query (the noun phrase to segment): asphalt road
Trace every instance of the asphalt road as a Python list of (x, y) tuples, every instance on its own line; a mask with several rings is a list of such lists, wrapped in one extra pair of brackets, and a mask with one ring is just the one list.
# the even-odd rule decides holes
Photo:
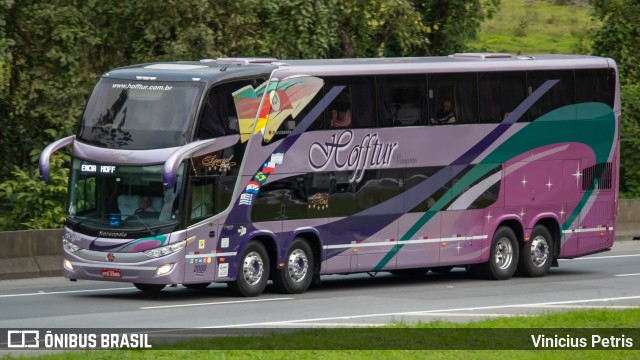
[(123, 328), (244, 327), (369, 326), (397, 321), (412, 322), (439, 319), (451, 321), (467, 321), (493, 317), (595, 307), (622, 308), (640, 306), (640, 241), (616, 242), (612, 251), (574, 260), (564, 260), (545, 277), (536, 279), (515, 277), (507, 281), (491, 281), (475, 279), (462, 269), (455, 269), (449, 274), (429, 274), (421, 279), (409, 279), (381, 272), (373, 278), (365, 274), (324, 276), (323, 284), (299, 295), (276, 294), (270, 285), (259, 298), (234, 298), (223, 284), (214, 284), (203, 290), (193, 290), (182, 287), (167, 288), (157, 295), (144, 294), (127, 284), (85, 281), (71, 282), (62, 278), (48, 278), (0, 281), (0, 328)]

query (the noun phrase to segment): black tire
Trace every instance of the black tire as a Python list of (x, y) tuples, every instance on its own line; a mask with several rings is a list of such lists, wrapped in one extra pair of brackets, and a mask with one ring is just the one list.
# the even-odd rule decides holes
[(211, 283), (209, 282), (205, 283), (197, 283), (187, 284), (183, 284), (186, 288), (193, 289), (204, 289), (208, 287)]
[(229, 288), (235, 296), (254, 297), (260, 295), (266, 287), (269, 278), (270, 266), (269, 257), (264, 245), (256, 241), (251, 241), (244, 250), (241, 260), (236, 280), (228, 283)]
[(391, 271), (389, 272), (393, 275), (400, 276), (411, 278), (417, 278), (424, 277), (427, 273), (429, 270), (429, 268), (415, 268), (413, 269), (400, 269)]
[(134, 286), (141, 291), (147, 293), (157, 293), (159, 292), (167, 286), (163, 284), (150, 284), (134, 283)]
[(518, 266), (519, 248), (517, 238), (513, 230), (505, 226), (498, 228), (493, 237), (490, 249), (490, 253), (488, 262), (482, 264), (480, 268), (483, 276), (488, 279), (495, 280), (507, 280), (513, 276)]
[(302, 293), (308, 289), (314, 278), (315, 266), (315, 261), (311, 247), (305, 239), (301, 238), (295, 238), (289, 247), (285, 260), (285, 267), (279, 269), (275, 267), (272, 279), (275, 287), (279, 292), (291, 294), (295, 294)]
[(554, 250), (553, 238), (549, 230), (543, 225), (536, 225), (531, 233), (530, 240), (523, 243), (520, 252), (520, 256), (518, 266), (518, 271), (521, 275), (529, 277), (541, 277), (548, 273), (553, 261), (553, 248)]
[(431, 271), (437, 273), (446, 273), (450, 272), (453, 268), (453, 266), (439, 266), (441, 267), (436, 267), (430, 268)]

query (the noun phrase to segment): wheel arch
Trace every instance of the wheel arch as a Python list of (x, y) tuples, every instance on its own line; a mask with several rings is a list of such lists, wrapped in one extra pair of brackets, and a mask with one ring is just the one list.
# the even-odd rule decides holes
[(321, 266), (322, 261), (324, 256), (322, 243), (320, 237), (318, 230), (314, 228), (301, 228), (295, 230), (292, 235), (288, 240), (286, 244), (286, 248), (281, 251), (283, 259), (286, 257), (286, 254), (291, 243), (297, 236), (305, 240), (310, 246), (312, 250), (313, 255), (315, 262), (315, 266), (314, 273), (317, 274), (320, 272)]
[(277, 243), (275, 239), (275, 234), (268, 232), (256, 232), (247, 237), (247, 239), (242, 245), (238, 254), (242, 254), (245, 250), (248, 245), (251, 241), (255, 241), (260, 243), (264, 246), (266, 250), (271, 264), (275, 264), (278, 259), (278, 248)]
[[(520, 245), (524, 240), (524, 226), (521, 221), (517, 216), (506, 216), (501, 218), (497, 221), (495, 226), (490, 233), (486, 241), (487, 247), (485, 248), (490, 248), (493, 240), (493, 237), (500, 227), (504, 226), (509, 228), (514, 231), (517, 240)], [(489, 261), (490, 251), (483, 251), (483, 253), (480, 262), (484, 262)]]
[(556, 263), (560, 252), (561, 232), (560, 225), (557, 218), (552, 216), (545, 216), (547, 217), (542, 217), (537, 220), (532, 228), (538, 225), (542, 225), (546, 227), (549, 232), (551, 233), (553, 245), (553, 262)]

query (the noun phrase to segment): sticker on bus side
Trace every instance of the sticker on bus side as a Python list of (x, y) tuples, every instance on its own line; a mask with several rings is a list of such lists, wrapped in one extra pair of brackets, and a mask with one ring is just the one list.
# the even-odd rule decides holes
[(228, 275), (229, 264), (227, 263), (222, 263), (224, 264), (219, 264), (218, 275), (220, 277), (227, 277)]

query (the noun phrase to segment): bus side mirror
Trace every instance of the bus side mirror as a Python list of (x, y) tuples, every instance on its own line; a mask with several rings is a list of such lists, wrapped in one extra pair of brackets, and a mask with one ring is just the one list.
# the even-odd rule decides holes
[(50, 169), (49, 167), (50, 163), (50, 158), (52, 154), (60, 149), (72, 144), (75, 139), (75, 134), (58, 140), (48, 145), (43, 151), (40, 156), (39, 162), (39, 166), (40, 176), (43, 181), (48, 181)]

